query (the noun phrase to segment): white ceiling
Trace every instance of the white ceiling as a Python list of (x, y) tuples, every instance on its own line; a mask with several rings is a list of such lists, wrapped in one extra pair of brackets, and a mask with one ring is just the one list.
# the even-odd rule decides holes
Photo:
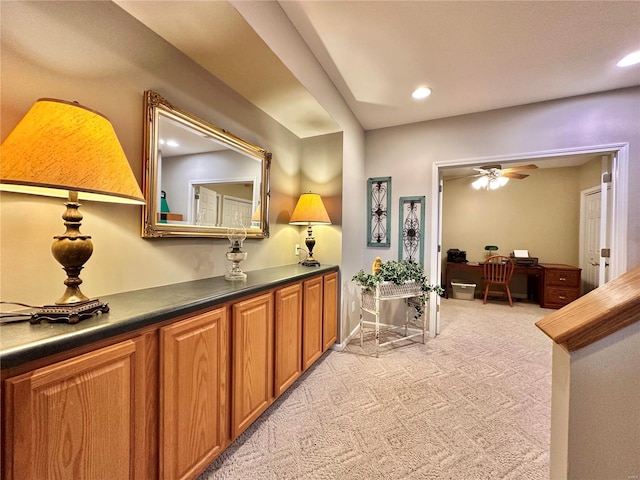
[[(640, 66), (622, 69), (614, 65), (622, 56), (640, 49), (640, 1), (586, 1), (282, 1), (281, 5), (366, 130), (514, 106), (631, 86), (640, 84)], [(411, 100), (411, 92), (422, 84), (434, 89), (432, 95), (421, 103)]]
[[(620, 68), (614, 65), (625, 54), (640, 49), (640, 1), (391, 1), (310, 1), (286, 0), (279, 3), (362, 125), (367, 130), (508, 107), (626, 87), (640, 85), (640, 66)], [(225, 1), (154, 1), (116, 0), (117, 4), (233, 88), (301, 138), (338, 131), (338, 127), (312, 96), (304, 89), (232, 6)], [(433, 95), (420, 102), (412, 101), (410, 94), (419, 84), (433, 88)]]

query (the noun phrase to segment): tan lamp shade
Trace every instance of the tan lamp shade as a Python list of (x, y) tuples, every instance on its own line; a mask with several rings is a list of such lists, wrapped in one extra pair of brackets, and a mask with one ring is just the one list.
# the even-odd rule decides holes
[(331, 224), (331, 221), (319, 194), (310, 193), (306, 193), (301, 195), (291, 216), (289, 224), (296, 225), (308, 225)]
[(78, 104), (54, 99), (39, 99), (2, 144), (0, 151), (0, 190), (66, 198), (70, 191), (77, 191), (79, 199), (118, 203), (144, 204), (145, 200), (111, 124), (104, 116)]

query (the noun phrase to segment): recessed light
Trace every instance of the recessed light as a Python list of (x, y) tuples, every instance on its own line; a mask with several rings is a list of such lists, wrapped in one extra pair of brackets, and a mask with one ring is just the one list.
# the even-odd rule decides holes
[(412, 97), (417, 100), (423, 99), (429, 96), (432, 92), (431, 88), (425, 87), (419, 87), (412, 93)]
[(634, 52), (629, 54), (622, 58), (616, 65), (620, 67), (625, 67), (634, 65), (640, 63), (640, 51), (636, 51)]

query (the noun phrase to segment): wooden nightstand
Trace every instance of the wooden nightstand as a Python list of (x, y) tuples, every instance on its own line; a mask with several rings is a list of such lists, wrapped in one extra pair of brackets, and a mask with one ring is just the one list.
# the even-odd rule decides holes
[(542, 292), (541, 307), (546, 308), (558, 309), (577, 299), (580, 295), (580, 287), (581, 269), (573, 266), (562, 264), (540, 264), (544, 270), (542, 285), (543, 285)]

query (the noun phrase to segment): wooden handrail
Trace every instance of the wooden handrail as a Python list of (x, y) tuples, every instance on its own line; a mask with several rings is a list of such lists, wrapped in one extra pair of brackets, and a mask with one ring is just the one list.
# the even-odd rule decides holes
[(566, 347), (568, 351), (575, 351), (588, 345), (640, 320), (640, 266), (597, 288), (562, 308), (536, 322), (536, 326), (555, 342)]

